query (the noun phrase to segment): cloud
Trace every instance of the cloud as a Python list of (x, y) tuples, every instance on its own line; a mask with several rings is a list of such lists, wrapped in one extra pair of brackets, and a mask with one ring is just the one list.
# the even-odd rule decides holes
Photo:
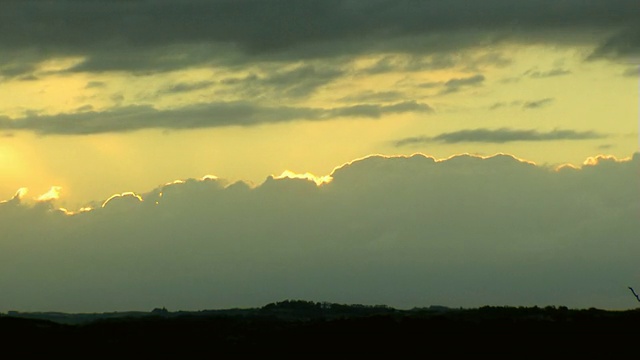
[(450, 93), (457, 92), (466, 87), (479, 86), (484, 82), (485, 78), (482, 74), (477, 74), (472, 76), (464, 78), (456, 78), (448, 80), (444, 84), (444, 88), (441, 92), (441, 94), (445, 94)]
[(463, 130), (447, 133), (443, 133), (433, 137), (422, 136), (414, 137), (410, 137), (394, 141), (394, 146), (399, 147), (437, 142), (442, 143), (481, 142), (479, 143), (504, 143), (518, 141), (528, 141), (530, 142), (568, 140), (581, 140), (606, 138), (608, 136), (592, 131), (586, 131), (582, 132), (571, 130), (555, 130), (547, 132), (542, 132), (530, 129), (526, 130), (522, 130), (505, 128), (495, 129), (481, 129)]
[(21, 118), (0, 117), (0, 130), (12, 131), (23, 130), (45, 135), (52, 134), (81, 135), (115, 132), (126, 132), (144, 129), (172, 129), (176, 130), (219, 127), (226, 126), (246, 126), (302, 120), (322, 121), (343, 117), (379, 118), (388, 114), (415, 112), (430, 112), (434, 110), (426, 104), (411, 100), (387, 105), (363, 104), (343, 107), (327, 108), (289, 107), (284, 106), (276, 107), (261, 106), (244, 102), (224, 102), (196, 104), (174, 109), (159, 110), (149, 105), (133, 105), (102, 111), (88, 111), (50, 115), (30, 114)]
[[(103, 202), (101, 206), (104, 209), (107, 205), (111, 208), (115, 206), (122, 206), (121, 204), (129, 203), (134, 205), (138, 203), (143, 201), (141, 196), (132, 192), (126, 192), (121, 194), (115, 194), (110, 197)], [(119, 205), (113, 205), (117, 203)]]
[[(361, 71), (365, 74), (373, 75), (396, 71), (409, 72), (421, 71), (427, 69), (434, 70), (453, 67), (459, 63), (459, 57), (452, 54), (444, 53), (442, 54), (434, 54), (429, 56), (403, 55), (386, 55), (377, 61), (372, 65)], [(481, 61), (484, 59), (471, 59), (475, 62)]]
[(489, 108), (489, 110), (495, 110), (503, 108), (520, 107), (525, 110), (539, 109), (549, 105), (556, 100), (553, 98), (545, 98), (541, 99), (525, 101), (521, 100), (516, 100), (508, 102), (497, 102), (492, 104)]
[(9, 200), (4, 200), (0, 201), (0, 206), (4, 204), (16, 204), (20, 203), (22, 199), (27, 195), (28, 189), (23, 187), (23, 188), (18, 189), (13, 197)]
[(547, 106), (554, 102), (556, 100), (553, 98), (546, 98), (538, 100), (525, 102), (522, 107), (524, 108), (522, 109), (539, 109)]
[(100, 88), (104, 88), (106, 85), (106, 83), (102, 81), (89, 81), (85, 86), (86, 89)]
[(637, 24), (632, 28), (626, 29), (609, 38), (596, 48), (589, 57), (590, 60), (595, 60), (604, 58), (613, 59), (626, 59), (634, 57), (640, 57), (640, 28)]
[(342, 165), (330, 173), (332, 180), (319, 186), (311, 179), (295, 177), (268, 178), (255, 188), (242, 182), (230, 183), (211, 177), (174, 182), (140, 194), (120, 194), (94, 209), (73, 214), (53, 208), (53, 201), (34, 205), (19, 201), (0, 202), (0, 283), (3, 289), (2, 310), (89, 312), (147, 310), (159, 305), (178, 310), (260, 306), (279, 299), (296, 298), (343, 303), (384, 304), (401, 308), (438, 304), (467, 307), (490, 305), (538, 306), (553, 305), (622, 309), (636, 306), (626, 287), (637, 280), (639, 190), (640, 153), (627, 160), (596, 156), (580, 168), (549, 169), (508, 155), (481, 157), (462, 155), (440, 160), (420, 154), (408, 157), (371, 156)]
[(231, 92), (236, 95), (241, 94), (246, 96), (257, 97), (271, 96), (278, 99), (287, 98), (298, 98), (310, 95), (319, 88), (343, 76), (347, 72), (342, 69), (340, 64), (310, 64), (295, 66), (293, 68), (279, 69), (266, 69), (263, 74), (257, 74), (253, 73), (244, 77), (236, 78), (231, 77), (222, 80), (220, 84), (232, 87)]
[(43, 201), (43, 202), (55, 200), (59, 198), (62, 188), (59, 186), (54, 186), (50, 188), (50, 189), (47, 193), (43, 194), (39, 197), (38, 196), (38, 201)]
[(214, 81), (206, 81), (190, 82), (179, 82), (162, 88), (156, 93), (159, 95), (170, 95), (184, 93), (206, 89), (210, 87), (216, 83)]
[(521, 106), (523, 102), (518, 100), (514, 101), (508, 102), (497, 102), (493, 104), (489, 107), (489, 110), (494, 110), (506, 107)]
[(548, 71), (528, 71), (524, 74), (529, 76), (529, 77), (538, 79), (543, 78), (555, 77), (567, 75), (571, 74), (571, 71), (566, 69), (560, 68), (556, 68)]
[(15, 76), (30, 72), (45, 59), (63, 56), (76, 56), (83, 59), (71, 71), (128, 71), (133, 72), (164, 71), (193, 66), (206, 66), (216, 63), (234, 64), (265, 60), (290, 61), (371, 53), (444, 54), (466, 48), (482, 47), (508, 42), (533, 43), (543, 42), (564, 45), (591, 45), (596, 49), (592, 57), (619, 57), (638, 52), (638, 9), (634, 0), (593, 1), (569, 0), (559, 4), (550, 0), (496, 0), (488, 2), (465, 0), (440, 0), (419, 2), (408, 0), (314, 0), (301, 2), (294, 0), (182, 1), (177, 4), (171, 1), (85, 1), (61, 0), (53, 2), (31, 1), (11, 1), (4, 4), (0, 20), (0, 47), (3, 51), (0, 70), (4, 76)]
[(480, 86), (484, 83), (485, 79), (484, 75), (480, 74), (476, 74), (468, 77), (458, 78), (452, 78), (446, 81), (431, 81), (425, 82), (418, 84), (418, 87), (428, 89), (434, 88), (438, 88), (442, 89), (437, 93), (441, 95), (459, 92), (461, 90), (468, 87), (475, 87)]
[(573, 73), (572, 71), (561, 67), (557, 67), (546, 71), (541, 71), (536, 68), (529, 69), (520, 75), (505, 78), (500, 81), (506, 83), (510, 83), (517, 82), (521, 81), (525, 77), (533, 79), (543, 79), (547, 78), (565, 76)]
[(640, 71), (638, 68), (638, 67), (627, 68), (623, 73), (623, 76), (628, 77), (639, 77), (640, 75)]
[(431, 54), (399, 53), (392, 55), (385, 54), (373, 64), (358, 71), (357, 74), (375, 75), (392, 72), (415, 72), (427, 70), (438, 70), (452, 68), (459, 66), (466, 72), (477, 72), (487, 65), (497, 67), (503, 67), (511, 63), (511, 59), (506, 58), (506, 54), (500, 51), (494, 51), (477, 53), (471, 52), (460, 52), (453, 49), (449, 49)]
[(355, 102), (359, 103), (364, 102), (389, 102), (398, 101), (406, 98), (406, 95), (404, 93), (397, 91), (363, 91), (365, 92), (358, 93), (341, 98), (340, 100), (344, 102)]
[(332, 109), (328, 113), (329, 117), (350, 117), (355, 116), (360, 117), (379, 118), (385, 114), (392, 113), (422, 112), (427, 113), (433, 112), (433, 110), (429, 105), (417, 102), (418, 101), (407, 101), (388, 105), (357, 105)]
[(335, 68), (331, 68), (327, 67), (321, 68), (311, 65), (301, 66), (289, 71), (279, 72), (272, 74), (263, 81), (265, 85), (284, 89), (284, 93), (289, 96), (297, 97), (309, 95), (317, 88), (343, 75), (345, 71)]

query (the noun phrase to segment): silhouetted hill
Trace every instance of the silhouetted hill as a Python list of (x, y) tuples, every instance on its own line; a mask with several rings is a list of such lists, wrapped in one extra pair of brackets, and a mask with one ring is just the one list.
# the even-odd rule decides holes
[(71, 354), (89, 351), (93, 354), (121, 355), (136, 352), (167, 355), (204, 354), (211, 355), (233, 353), (271, 354), (297, 353), (304, 354), (332, 353), (445, 354), (481, 354), (485, 353), (530, 354), (613, 354), (627, 352), (634, 347), (639, 335), (640, 310), (610, 311), (595, 309), (569, 309), (565, 307), (484, 307), (473, 309), (457, 309), (434, 307), (399, 310), (384, 306), (347, 305), (294, 300), (287, 300), (258, 308), (170, 312), (164, 308), (147, 312), (95, 314), (67, 315), (57, 313), (48, 320), (35, 318), (51, 316), (46, 313), (14, 313), (0, 317), (0, 332), (6, 349), (20, 349), (22, 354)]

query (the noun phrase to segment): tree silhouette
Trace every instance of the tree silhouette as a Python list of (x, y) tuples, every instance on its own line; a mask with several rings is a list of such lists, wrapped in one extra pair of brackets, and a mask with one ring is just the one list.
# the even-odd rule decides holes
[(640, 302), (640, 296), (636, 293), (632, 287), (628, 287), (639, 302)]

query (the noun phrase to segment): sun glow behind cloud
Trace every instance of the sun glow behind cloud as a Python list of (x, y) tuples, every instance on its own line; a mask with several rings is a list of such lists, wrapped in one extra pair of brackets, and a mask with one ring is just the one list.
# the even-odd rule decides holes
[(4, 203), (8, 203), (10, 201), (16, 201), (20, 202), (25, 197), (28, 192), (28, 188), (22, 187), (24, 188), (19, 188), (15, 193), (15, 195), (10, 199), (12, 200), (4, 200), (0, 201), (0, 204)]
[(312, 181), (319, 186), (330, 182), (333, 180), (330, 175), (318, 176), (308, 172), (302, 174), (293, 172), (294, 171), (286, 170), (279, 176), (275, 177), (275, 179), (291, 178), (292, 179), (303, 179)]
[[(484, 155), (469, 153), (462, 153), (440, 158), (422, 153), (415, 153), (408, 155), (394, 155), (374, 154), (355, 159), (335, 167), (329, 174), (319, 176), (309, 172), (299, 173), (289, 170), (285, 170), (278, 176), (269, 176), (275, 180), (288, 179), (300, 179), (310, 181), (318, 186), (322, 186), (332, 182), (334, 174), (359, 163), (365, 162), (369, 159), (377, 159), (386, 160), (420, 158), (428, 159), (434, 163), (446, 163), (458, 159), (471, 158), (469, 159), (488, 160), (501, 158), (512, 160), (516, 162), (559, 172), (567, 168), (575, 170), (580, 170), (586, 167), (593, 167), (605, 163), (621, 163), (633, 161), (633, 156), (619, 158), (613, 155), (602, 154), (587, 158), (580, 166), (568, 163), (554, 166), (536, 164), (535, 162), (506, 153), (497, 153), (490, 155)], [(164, 183), (157, 194), (156, 205), (165, 193), (162, 189), (176, 185), (183, 185), (189, 182), (204, 183), (210, 181), (218, 182), (223, 189), (230, 186), (232, 182), (214, 175), (205, 175), (197, 179), (183, 180), (179, 179)], [(130, 204), (143, 202), (145, 194), (128, 191), (111, 195), (105, 200), (101, 202), (100, 208), (105, 208), (112, 202), (119, 199), (129, 199), (136, 200)], [(39, 202), (48, 202), (53, 204), (61, 200), (62, 186), (51, 186), (47, 192), (32, 200)], [(69, 216), (94, 210), (94, 206), (83, 206), (74, 211), (64, 207), (57, 208)], [(18, 189), (12, 199), (27, 200), (26, 195), (29, 190), (25, 187)], [(250, 188), (259, 187), (263, 184), (251, 185), (251, 181), (242, 181)], [(10, 200), (3, 200), (4, 204)]]
[(583, 165), (588, 166), (593, 166), (597, 165), (602, 162), (622, 162), (631, 161), (632, 157), (631, 156), (623, 158), (618, 158), (612, 155), (609, 155), (602, 154), (591, 157), (588, 157), (583, 163)]
[(101, 207), (104, 208), (111, 202), (118, 199), (134, 199), (138, 201), (136, 202), (143, 202), (143, 200), (142, 196), (137, 194), (133, 192), (124, 192), (120, 194), (115, 194), (110, 197), (102, 203)]
[(59, 186), (52, 186), (49, 191), (43, 194), (37, 198), (37, 201), (45, 202), (53, 200), (56, 200), (60, 198), (60, 194), (62, 190), (63, 189)]

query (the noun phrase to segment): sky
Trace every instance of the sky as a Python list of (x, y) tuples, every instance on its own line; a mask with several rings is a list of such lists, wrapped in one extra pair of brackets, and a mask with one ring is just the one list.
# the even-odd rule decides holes
[(625, 309), (639, 305), (627, 287), (640, 285), (640, 274), (634, 254), (639, 254), (640, 214), (640, 5), (634, 0), (307, 0), (159, 0), (5, 1), (0, 2), (0, 282), (0, 310), (85, 312), (152, 309), (189, 310), (261, 305), (286, 299), (386, 305), (405, 308), (417, 306), (552, 305)]

